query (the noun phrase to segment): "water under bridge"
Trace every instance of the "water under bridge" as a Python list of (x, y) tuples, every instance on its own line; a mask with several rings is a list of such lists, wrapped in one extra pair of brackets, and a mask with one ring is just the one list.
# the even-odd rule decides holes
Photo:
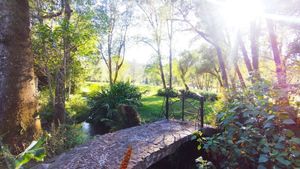
[(162, 120), (152, 123), (143, 125), (125, 129), (99, 136), (95, 136), (95, 138), (84, 144), (74, 148), (68, 152), (64, 153), (57, 157), (49, 163), (45, 163), (33, 168), (56, 169), (77, 169), (81, 168), (88, 169), (117, 169), (119, 168), (125, 153), (130, 145), (132, 148), (132, 152), (128, 166), (128, 168), (145, 169), (161, 160), (165, 157), (174, 153), (180, 146), (189, 141), (190, 141), (193, 134), (199, 127), (191, 122), (186, 122), (174, 120)]

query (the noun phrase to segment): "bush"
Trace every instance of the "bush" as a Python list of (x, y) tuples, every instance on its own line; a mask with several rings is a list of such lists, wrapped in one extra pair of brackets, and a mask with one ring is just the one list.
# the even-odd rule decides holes
[(50, 132), (49, 133), (50, 136), (47, 140), (45, 146), (47, 152), (47, 156), (50, 157), (60, 154), (71, 148), (76, 147), (74, 146), (78, 145), (82, 144), (88, 140), (88, 135), (82, 131), (81, 125), (61, 125), (57, 128), (53, 127), (55, 126), (53, 125)]
[(157, 96), (167, 97), (166, 96), (168, 95), (170, 97), (178, 97), (178, 95), (179, 95), (177, 90), (168, 88), (166, 89), (159, 89), (157, 92)]
[(101, 127), (104, 130), (108, 132), (109, 131), (121, 129), (127, 127), (126, 118), (120, 118), (123, 117), (123, 113), (117, 110), (118, 106), (123, 104), (134, 107), (141, 105), (141, 94), (137, 87), (133, 86), (128, 83), (120, 82), (112, 85), (111, 88), (107, 88), (98, 93), (91, 97), (89, 104), (91, 108), (87, 122), (91, 123), (95, 126)]
[(43, 146), (47, 137), (46, 135), (36, 140), (38, 141), (32, 141), (32, 142), (23, 152), (18, 155), (14, 155), (11, 153), (6, 145), (2, 145), (0, 137), (0, 168), (17, 169), (23, 168), (23, 166), (32, 160), (39, 161), (37, 162), (43, 161), (45, 156), (46, 156), (46, 152)]
[(86, 118), (88, 117), (90, 109), (88, 105), (88, 102), (86, 98), (78, 94), (74, 95), (71, 95), (69, 99), (66, 102), (66, 109), (68, 113), (69, 116), (77, 123), (85, 121)]
[(300, 138), (297, 137), (295, 132), (286, 125), (294, 124), (295, 122), (287, 116), (285, 118), (281, 118), (275, 114), (284, 112), (277, 112), (275, 107), (271, 101), (268, 89), (269, 87), (263, 84), (244, 93), (237, 94), (232, 98), (231, 98), (224, 111), (217, 116), (218, 123), (223, 132), (210, 138), (200, 140), (210, 159), (218, 168), (246, 168), (258, 168), (262, 169), (271, 168), (296, 168), (300, 167)]
[(141, 94), (137, 87), (131, 85), (127, 82), (128, 83), (121, 82), (117, 82), (119, 83), (114, 84), (109, 88), (104, 89), (99, 93), (97, 93), (94, 97), (93, 95), (90, 102), (91, 110), (92, 111), (96, 111), (100, 108), (101, 109), (104, 105), (108, 105), (110, 109), (116, 109), (119, 104), (125, 104), (134, 106), (138, 106), (141, 105)]
[(204, 96), (207, 102), (208, 101), (212, 101), (213, 102), (218, 100), (218, 95), (216, 93), (208, 92), (200, 92), (200, 95)]

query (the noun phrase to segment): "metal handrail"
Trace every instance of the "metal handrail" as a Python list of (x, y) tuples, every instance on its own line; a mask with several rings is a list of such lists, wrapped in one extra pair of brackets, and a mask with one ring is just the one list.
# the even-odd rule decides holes
[[(205, 99), (202, 95), (188, 91), (182, 90), (180, 92), (181, 94), (177, 97), (179, 97), (182, 103), (181, 106), (181, 120), (184, 121), (185, 109), (185, 103), (189, 103), (190, 102), (186, 102), (186, 99), (193, 99), (199, 101), (198, 116), (197, 115), (198, 122), (199, 120), (201, 124), (200, 127), (203, 128), (204, 126), (204, 103)], [(169, 119), (169, 113), (170, 107), (169, 109), (170, 103), (169, 105), (170, 98), (167, 94), (165, 97), (166, 98), (165, 107), (165, 111), (166, 109), (165, 115), (166, 119)], [(196, 106), (190, 103), (192, 105), (192, 107)]]

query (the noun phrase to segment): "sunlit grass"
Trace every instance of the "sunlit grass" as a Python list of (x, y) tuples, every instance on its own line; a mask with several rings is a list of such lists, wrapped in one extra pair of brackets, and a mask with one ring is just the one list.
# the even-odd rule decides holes
[[(142, 100), (141, 98), (142, 105), (136, 108), (140, 114), (141, 119), (142, 123), (148, 123), (156, 121), (165, 118), (163, 112), (165, 108), (164, 101), (164, 97), (157, 96), (157, 91), (161, 88), (160, 86), (144, 85), (137, 85), (139, 89), (142, 94)], [(198, 112), (199, 108), (199, 102), (194, 100), (188, 99), (185, 106), (185, 112), (189, 112), (192, 114), (185, 113), (185, 120), (193, 120), (197, 119)], [(216, 113), (215, 106), (218, 102), (205, 102), (204, 107), (205, 112), (204, 113), (204, 120), (206, 124), (210, 124), (214, 125)], [(99, 91), (104, 88), (108, 87), (108, 83), (101, 83), (89, 82), (84, 84), (81, 88), (82, 94), (84, 95), (92, 93), (96, 91)], [(172, 98), (170, 102), (171, 106), (170, 107), (170, 118), (181, 119), (182, 105), (181, 101), (177, 98)]]

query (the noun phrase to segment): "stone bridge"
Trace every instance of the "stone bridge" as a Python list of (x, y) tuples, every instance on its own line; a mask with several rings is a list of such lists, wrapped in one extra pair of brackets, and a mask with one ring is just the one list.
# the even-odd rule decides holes
[(182, 145), (191, 139), (192, 133), (198, 129), (190, 122), (186, 122), (171, 120), (163, 120), (152, 123), (121, 130), (96, 137), (94, 139), (67, 152), (62, 154), (50, 163), (41, 165), (34, 168), (61, 169), (117, 169), (119, 168), (125, 153), (130, 145), (132, 148), (132, 152), (128, 167), (128, 168), (141, 169), (145, 169), (167, 156), (172, 154)]

